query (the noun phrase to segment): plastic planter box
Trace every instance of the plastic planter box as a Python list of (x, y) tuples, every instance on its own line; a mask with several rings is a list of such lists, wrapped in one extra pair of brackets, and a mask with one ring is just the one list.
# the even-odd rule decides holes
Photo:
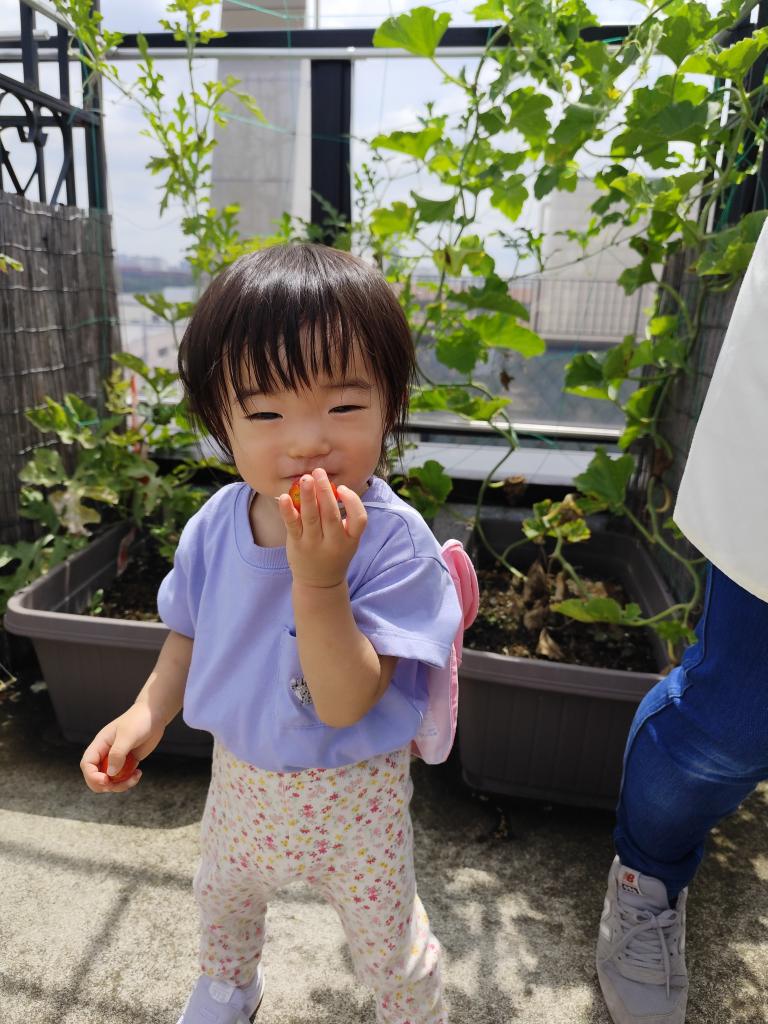
[[(622, 670), (620, 666), (607, 669), (508, 656), (464, 648), (460, 676), (458, 744), (464, 782), (481, 791), (589, 807), (614, 808), (619, 793), (625, 744), (636, 706), (667, 668), (664, 643), (653, 633), (658, 672), (642, 673)], [(631, 536), (611, 531), (608, 522), (597, 522), (590, 541), (569, 547), (568, 558), (583, 574), (610, 577), (622, 582), (629, 599), (638, 603), (646, 614), (655, 614), (674, 603), (658, 570), (645, 548)], [(485, 534), (498, 551), (520, 536), (519, 523), (528, 513), (522, 510), (509, 510), (481, 520)], [(535, 548), (531, 544), (512, 551), (511, 563), (525, 571), (535, 558)], [(476, 564), (483, 564), (479, 542), (474, 536), (467, 546)]]
[[(102, 727), (129, 707), (153, 668), (168, 631), (162, 623), (93, 617), (79, 614), (86, 607), (95, 591), (114, 580), (121, 546), (131, 531), (126, 523), (111, 528), (92, 543), (13, 596), (8, 603), (3, 625), (10, 632), (31, 638), (48, 689), (60, 729), (67, 740), (86, 746)], [(209, 733), (189, 728), (179, 714), (168, 726), (157, 752), (205, 757), (210, 755), (213, 741)]]

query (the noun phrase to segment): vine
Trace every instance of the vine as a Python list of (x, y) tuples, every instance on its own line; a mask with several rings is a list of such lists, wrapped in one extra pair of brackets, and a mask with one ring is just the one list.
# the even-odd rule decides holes
[[(672, 501), (660, 474), (672, 451), (659, 429), (671, 385), (689, 370), (708, 293), (731, 287), (746, 267), (766, 212), (748, 214), (737, 225), (723, 229), (710, 223), (727, 192), (757, 170), (766, 131), (763, 81), (748, 92), (742, 81), (768, 45), (768, 28), (758, 28), (728, 47), (720, 44), (723, 32), (746, 20), (756, 3), (725, 2), (715, 15), (699, 2), (645, 3), (648, 14), (615, 48), (583, 37), (598, 22), (583, 0), (489, 0), (474, 8), (475, 19), (498, 21), (473, 74), (451, 74), (434, 55), (451, 17), (425, 6), (387, 20), (375, 34), (375, 45), (401, 48), (432, 61), (446, 84), (462, 89), (464, 108), (453, 126), (428, 103), (416, 129), (376, 136), (370, 144), (426, 174), (443, 199), (420, 196), (372, 212), (372, 225), (383, 252), (415, 250), (389, 270), (403, 294), (410, 295), (428, 232), (437, 230), (428, 252), (439, 274), (435, 296), (419, 311), (412, 304), (407, 313), (418, 320), (417, 338), (432, 338), (439, 362), (465, 378), (450, 384), (426, 378), (411, 408), (443, 410), (486, 422), (509, 446), (479, 488), (475, 520), (478, 536), (497, 561), (519, 576), (508, 557), (515, 546), (554, 541), (551, 557), (573, 580), (581, 597), (553, 604), (551, 609), (581, 620), (653, 627), (665, 640), (671, 660), (679, 643), (695, 638), (690, 624), (702, 592), (697, 560), (684, 557), (669, 541), (682, 535), (670, 517), (660, 519)], [(504, 397), (496, 397), (471, 374), (493, 346), (511, 348), (530, 358), (543, 353), (545, 342), (525, 326), (529, 312), (511, 297), (486, 246), (495, 235), (541, 270), (559, 268), (588, 259), (590, 241), (606, 238), (617, 227), (608, 245), (627, 244), (641, 259), (618, 278), (628, 295), (650, 282), (656, 285), (655, 305), (642, 339), (630, 334), (608, 352), (577, 354), (566, 367), (564, 391), (615, 405), (625, 419), (616, 459), (599, 447), (587, 470), (574, 480), (578, 493), (536, 504), (518, 542), (496, 552), (483, 530), (479, 511), (496, 470), (518, 444)], [(644, 617), (638, 606), (588, 594), (565, 550), (591, 536), (586, 517), (601, 510), (626, 518), (645, 541), (682, 563), (691, 580), (690, 596), (656, 616)], [(554, 232), (578, 243), (583, 255), (567, 262), (542, 264), (542, 237), (527, 228), (468, 235), (482, 194), (514, 226), (530, 198), (540, 199), (554, 190), (575, 190), (581, 154), (603, 159), (594, 182), (603, 194), (591, 205), (592, 218), (587, 230)], [(699, 286), (693, 311), (675, 289), (656, 274), (681, 247), (694, 252)], [(630, 508), (630, 484), (637, 474), (639, 454), (654, 454), (641, 517)], [(479, 283), (460, 291), (446, 288), (447, 273), (459, 274), (466, 268)], [(673, 68), (649, 84), (640, 84), (659, 57)], [(675, 304), (675, 314), (661, 314), (664, 296)], [(632, 71), (633, 80), (620, 89), (620, 80)]]

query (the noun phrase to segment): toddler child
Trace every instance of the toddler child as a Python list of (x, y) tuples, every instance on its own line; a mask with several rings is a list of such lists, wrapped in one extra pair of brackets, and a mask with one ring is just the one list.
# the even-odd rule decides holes
[[(405, 316), (382, 275), (359, 258), (318, 244), (277, 245), (243, 256), (213, 280), (201, 298), (182, 340), (178, 365), (192, 414), (232, 458), (243, 480), (220, 488), (188, 522), (158, 596), (159, 615), (170, 630), (154, 669), (131, 708), (99, 731), (80, 762), (86, 783), (95, 792), (123, 792), (140, 782), (140, 767), (124, 782), (114, 782), (98, 768), (105, 754), (113, 776), (131, 751), (140, 762), (158, 745), (165, 728), (182, 707), (185, 722), (214, 735), (212, 775), (201, 828), (202, 858), (193, 885), (201, 926), (199, 977), (178, 1024), (246, 1024), (262, 1001), (264, 924), (269, 897), (286, 883), (299, 878), (314, 887), (338, 910), (359, 979), (374, 990), (379, 1024), (446, 1024), (439, 948), (416, 890), (410, 815), (410, 749), (428, 706), (427, 667), (446, 667), (462, 611), (439, 545), (419, 514), (395, 495), (385, 480), (389, 435), (401, 452), (409, 392), (415, 376), (415, 353)], [(300, 476), (300, 510), (287, 492)]]

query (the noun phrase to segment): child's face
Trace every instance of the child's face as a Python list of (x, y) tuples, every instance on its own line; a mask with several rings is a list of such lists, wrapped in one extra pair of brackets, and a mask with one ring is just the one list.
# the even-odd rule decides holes
[(324, 374), (314, 381), (309, 389), (258, 394), (255, 383), (243, 409), (237, 401), (230, 385), (230, 418), (229, 439), (236, 466), (243, 479), (257, 493), (275, 497), (287, 492), (295, 478), (316, 468), (324, 468), (334, 485), (344, 484), (362, 495), (367, 488), (367, 480), (378, 465), (383, 437), (383, 400), (374, 378), (359, 357), (348, 366), (346, 385), (339, 387), (340, 374), (328, 379)]

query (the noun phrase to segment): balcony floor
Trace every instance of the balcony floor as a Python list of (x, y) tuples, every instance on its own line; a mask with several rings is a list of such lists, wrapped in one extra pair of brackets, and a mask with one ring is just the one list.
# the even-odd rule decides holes
[[(46, 692), (27, 693), (17, 702), (0, 703), (0, 920), (4, 956), (0, 968), (3, 1024), (175, 1024), (196, 974), (196, 925), (191, 883), (197, 860), (198, 827), (209, 777), (209, 762), (156, 757), (148, 758), (140, 787), (124, 796), (96, 797), (82, 783), (78, 763), (81, 751), (60, 738)], [(446, 952), (447, 995), (453, 1024), (608, 1024), (594, 970), (594, 944), (611, 854), (611, 813), (481, 799), (464, 789), (447, 766), (431, 768), (415, 762), (413, 811), (419, 891)], [(761, 788), (716, 832), (689, 901), (688, 954), (692, 980), (688, 1020), (697, 1024), (755, 1024), (766, 1019), (768, 1000), (768, 917), (765, 898), (768, 873), (768, 790)], [(258, 1024), (356, 1024), (375, 1020), (371, 996), (354, 981), (338, 918), (306, 887), (285, 889), (269, 910), (265, 964), (267, 989)]]

